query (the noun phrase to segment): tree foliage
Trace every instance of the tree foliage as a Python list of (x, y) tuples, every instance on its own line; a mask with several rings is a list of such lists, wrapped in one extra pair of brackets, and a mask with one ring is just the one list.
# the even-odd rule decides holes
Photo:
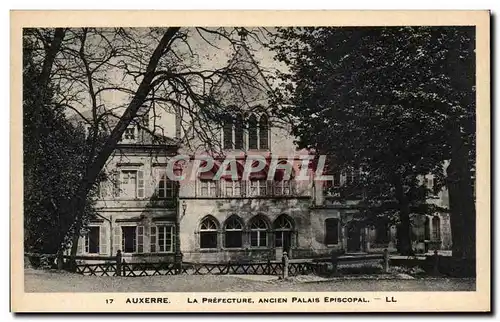
[[(298, 138), (299, 146), (332, 156), (331, 165), (342, 171), (350, 168), (361, 169), (360, 178), (357, 182), (364, 191), (362, 203), (371, 215), (397, 212), (402, 232), (402, 252), (410, 252), (410, 214), (417, 212), (429, 213), (439, 209), (425, 204), (426, 199), (449, 183), (449, 175), (444, 171), (447, 162), (456, 163), (459, 158), (456, 154), (459, 147), (463, 149), (461, 156), (467, 161), (459, 163), (462, 197), (473, 203), (471, 191), (470, 173), (475, 161), (475, 78), (474, 29), (466, 27), (406, 27), (350, 28), (279, 28), (277, 38), (270, 44), (276, 53), (276, 58), (289, 66), (289, 72), (280, 74), (282, 85), (278, 98), (290, 107), (284, 112), (296, 116), (293, 132)], [(429, 189), (420, 178), (433, 173), (436, 185)], [(450, 219), (457, 222), (462, 215), (455, 212)], [(469, 209), (468, 218), (476, 215)]]
[[(32, 45), (28, 42), (24, 45), (23, 60), (24, 64), (23, 73), (23, 138), (24, 154), (23, 158), (24, 170), (24, 246), (26, 251), (53, 254), (60, 250), (61, 239), (66, 246), (70, 241), (62, 228), (66, 220), (62, 215), (61, 208), (72, 198), (81, 179), (82, 171), (85, 167), (86, 144), (85, 133), (82, 127), (76, 127), (67, 120), (61, 108), (54, 103), (53, 88), (49, 83), (46, 87), (40, 86), (42, 70), (33, 60)], [(92, 198), (95, 192), (92, 188), (85, 205), (82, 218), (84, 222), (95, 215)]]

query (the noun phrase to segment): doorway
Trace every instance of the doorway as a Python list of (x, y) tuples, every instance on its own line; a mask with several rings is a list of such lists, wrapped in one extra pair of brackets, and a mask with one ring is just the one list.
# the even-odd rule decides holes
[(361, 229), (359, 225), (355, 223), (351, 223), (347, 225), (347, 251), (350, 252), (357, 252), (361, 251)]

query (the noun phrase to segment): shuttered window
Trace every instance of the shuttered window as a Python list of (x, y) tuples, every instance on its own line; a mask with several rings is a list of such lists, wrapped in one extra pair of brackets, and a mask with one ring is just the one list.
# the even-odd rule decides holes
[(98, 254), (99, 252), (100, 238), (100, 231), (99, 226), (90, 226), (87, 233), (85, 236), (85, 253), (94, 254)]

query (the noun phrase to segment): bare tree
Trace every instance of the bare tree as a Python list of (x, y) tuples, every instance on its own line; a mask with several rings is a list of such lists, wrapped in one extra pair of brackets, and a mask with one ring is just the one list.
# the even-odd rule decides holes
[[(90, 134), (87, 166), (75, 195), (59, 210), (63, 212), (65, 239), (60, 241), (62, 248), (71, 240), (76, 241), (82, 227), (82, 212), (88, 195), (128, 126), (147, 113), (157, 114), (161, 110), (173, 110), (179, 119), (184, 133), (184, 144), (189, 145), (192, 138), (196, 138), (209, 150), (220, 150), (219, 142), (212, 138), (223, 122), (233, 116), (233, 110), (225, 102), (219, 90), (222, 82), (231, 84), (232, 91), (241, 92), (264, 87), (251, 64), (231, 61), (221, 64), (220, 58), (210, 64), (206, 64), (206, 52), (200, 44), (213, 48), (219, 57), (227, 53), (227, 48), (241, 51), (243, 35), (253, 42), (261, 42), (267, 31), (262, 29), (249, 30), (244, 28), (189, 28), (170, 27), (166, 28), (102, 28), (37, 29), (25, 34), (39, 42), (41, 48), (39, 58), (47, 77), (55, 87), (59, 105), (78, 115), (86, 124)], [(164, 130), (156, 123), (151, 127), (142, 127), (156, 135)]]

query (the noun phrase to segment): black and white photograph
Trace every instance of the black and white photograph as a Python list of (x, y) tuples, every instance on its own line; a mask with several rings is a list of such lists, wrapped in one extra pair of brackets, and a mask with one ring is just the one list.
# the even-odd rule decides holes
[[(316, 304), (333, 306), (352, 305), (397, 305), (400, 292), (443, 292), (472, 294), (478, 290), (478, 274), (489, 274), (489, 266), (479, 267), (477, 188), (478, 127), (489, 130), (489, 121), (478, 124), (478, 86), (489, 86), (489, 80), (478, 85), (477, 27), (471, 23), (443, 25), (365, 25), (361, 22), (347, 26), (211, 25), (133, 27), (128, 25), (103, 27), (84, 26), (22, 27), (22, 45), (22, 130), (21, 181), (22, 231), (12, 239), (19, 239), (23, 293), (121, 293), (125, 300), (106, 298), (107, 304), (146, 304), (170, 310), (176, 294), (190, 293), (182, 307), (196, 311), (196, 305), (286, 305), (298, 308)], [(489, 168), (483, 178), (483, 194), (489, 194)], [(255, 296), (236, 296), (241, 292), (265, 292)], [(488, 24), (488, 12), (478, 15)], [(489, 242), (481, 248), (489, 255)], [(481, 215), (489, 217), (488, 204)]]

